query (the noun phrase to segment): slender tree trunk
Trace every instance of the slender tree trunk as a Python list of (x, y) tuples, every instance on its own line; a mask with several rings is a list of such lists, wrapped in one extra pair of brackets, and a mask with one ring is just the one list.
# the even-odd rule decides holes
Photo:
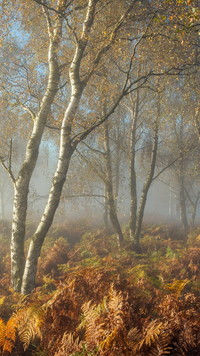
[(104, 123), (104, 141), (106, 156), (106, 186), (108, 203), (110, 219), (112, 223), (114, 229), (116, 233), (118, 240), (118, 244), (120, 248), (122, 244), (124, 239), (120, 224), (117, 215), (115, 202), (113, 189), (112, 174), (111, 155), (110, 151), (109, 134), (109, 125), (108, 121)]
[(138, 210), (137, 217), (135, 233), (134, 240), (135, 248), (136, 252), (137, 252), (141, 253), (141, 249), (140, 240), (142, 224), (144, 213), (145, 208), (149, 189), (153, 181), (154, 174), (155, 170), (157, 153), (158, 143), (158, 132), (159, 128), (160, 110), (160, 99), (158, 96), (157, 107), (157, 115), (156, 119), (154, 123), (154, 131), (153, 144), (151, 156), (151, 161), (149, 173), (143, 187), (140, 201), (140, 205)]
[[(190, 223), (191, 226), (194, 226), (197, 212), (197, 209), (200, 197), (200, 192), (198, 192), (196, 198), (193, 200), (190, 195), (186, 188), (185, 189), (185, 185), (184, 188), (185, 198), (187, 198), (191, 206), (191, 210)], [(188, 219), (187, 220), (188, 222)], [(189, 223), (188, 224), (189, 226)]]
[(179, 142), (180, 158), (181, 156), (180, 162), (179, 181), (180, 190), (179, 192), (180, 212), (180, 216), (182, 227), (186, 236), (187, 236), (188, 232), (189, 225), (188, 224), (187, 210), (186, 205), (185, 183), (185, 178), (184, 180), (185, 173), (184, 154), (184, 137), (183, 132), (184, 128), (183, 125), (184, 125), (182, 117), (181, 116), (180, 127), (179, 138)]
[(194, 120), (198, 135), (200, 141), (200, 114), (199, 116), (200, 112), (200, 109), (195, 107), (195, 109)]
[(115, 177), (114, 182), (114, 192), (116, 211), (118, 207), (119, 185), (120, 187), (120, 166), (121, 160), (120, 137), (120, 126), (119, 119), (117, 125), (116, 143), (116, 147), (115, 154), (116, 154), (115, 158), (115, 162), (114, 169), (115, 169), (114, 173)]
[(39, 148), (42, 138), (50, 108), (58, 89), (59, 77), (59, 70), (56, 51), (58, 47), (58, 40), (52, 40), (50, 41), (49, 52), (49, 74), (46, 92), (41, 103), (40, 109), (38, 113), (34, 118), (34, 123), (31, 136), (28, 142), (25, 155), (25, 158), (17, 178), (14, 182), (14, 194), (13, 217), (12, 229), (11, 246), (11, 279), (14, 290), (19, 292), (21, 288), (22, 278), (25, 264), (24, 251), (25, 227), (26, 223), (27, 205), (30, 180), (36, 164), (39, 152)]
[(2, 186), (0, 194), (1, 199), (0, 197), (1, 201), (1, 216), (2, 220), (5, 219), (5, 202), (4, 193), (4, 189)]
[(104, 210), (103, 219), (105, 228), (107, 229), (109, 228), (108, 217), (108, 201), (107, 194), (106, 183), (105, 185), (105, 191), (104, 195), (105, 193), (104, 204)]
[(195, 224), (196, 215), (197, 211), (198, 201), (197, 199), (192, 207), (191, 222), (191, 226), (194, 226)]
[(188, 224), (186, 208), (184, 194), (183, 196), (183, 192), (180, 192), (180, 216), (182, 227), (186, 236), (188, 233), (188, 228), (189, 228)]
[(66, 175), (68, 170), (71, 157), (73, 153), (73, 149), (69, 145), (69, 148), (65, 147), (65, 155), (63, 152), (63, 159), (60, 168), (58, 167), (54, 177), (47, 204), (44, 211), (42, 218), (34, 235), (31, 241), (29, 248), (24, 271), (22, 287), (22, 293), (25, 294), (30, 293), (34, 287), (35, 280), (37, 268), (38, 259), (40, 255), (41, 249), (43, 243), (47, 233), (52, 224), (55, 213), (59, 204), (62, 190), (64, 183), (66, 179)]
[(22, 288), (22, 293), (25, 294), (30, 293), (34, 287), (34, 283), (36, 275), (38, 259), (40, 255), (42, 245), (48, 231), (51, 225), (60, 200), (61, 195), (63, 186), (65, 182), (67, 173), (72, 155), (75, 149), (71, 144), (71, 127), (72, 121), (76, 113), (80, 100), (82, 93), (82, 88), (79, 83), (74, 84), (74, 79), (72, 79), (72, 93), (70, 102), (65, 114), (61, 131), (61, 135), (59, 156), (57, 168), (55, 172), (49, 196), (43, 215), (36, 231), (31, 241), (27, 256), (23, 279)]
[(186, 200), (185, 192), (184, 187), (184, 178), (182, 174), (180, 177), (180, 190), (179, 194), (180, 206), (180, 216), (182, 227), (184, 231), (185, 235), (189, 234), (188, 233), (188, 228), (189, 228), (187, 215)]
[(192, 212), (191, 221), (191, 225), (193, 226), (195, 225), (195, 221), (197, 212), (197, 209), (200, 197), (200, 193), (199, 191), (195, 200), (192, 204)]
[(136, 172), (135, 168), (136, 152), (136, 134), (138, 118), (139, 110), (139, 88), (136, 93), (136, 98), (134, 112), (132, 112), (132, 123), (131, 130), (130, 151), (130, 196), (131, 200), (130, 205), (130, 217), (129, 226), (130, 240), (134, 241), (135, 237), (136, 222), (137, 210), (137, 187)]

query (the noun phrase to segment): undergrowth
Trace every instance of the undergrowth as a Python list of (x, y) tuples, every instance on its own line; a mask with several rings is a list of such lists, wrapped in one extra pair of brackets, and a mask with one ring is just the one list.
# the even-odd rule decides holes
[(179, 231), (176, 240), (176, 232), (165, 226), (155, 226), (152, 228), (148, 227), (142, 237), (142, 248), (143, 254), (139, 255), (129, 250), (128, 242), (120, 252), (117, 246), (115, 236), (109, 236), (106, 232), (101, 230), (84, 233), (81, 240), (79, 234), (75, 244), (68, 238), (69, 230), (65, 231), (63, 227), (59, 236), (58, 227), (55, 234), (48, 237), (43, 248), (37, 276), (37, 285), (33, 293), (25, 297), (13, 292), (9, 285), (9, 248), (3, 235), (2, 238), (0, 288), (0, 355), (63, 356), (130, 356), (160, 356), (164, 355), (179, 356), (198, 356), (200, 352), (200, 311), (199, 296), (200, 278), (199, 274), (200, 240), (198, 231), (192, 231), (187, 241), (181, 239)]

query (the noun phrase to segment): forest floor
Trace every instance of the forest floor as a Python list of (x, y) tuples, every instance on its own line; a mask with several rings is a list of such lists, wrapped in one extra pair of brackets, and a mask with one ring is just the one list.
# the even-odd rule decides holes
[[(124, 228), (126, 242), (123, 249), (118, 249), (115, 235), (108, 234), (105, 230), (92, 230), (82, 224), (70, 227), (60, 226), (52, 228), (44, 244), (38, 267), (37, 286), (32, 294), (25, 296), (16, 293), (10, 288), (9, 225), (2, 222), (0, 226), (0, 242), (1, 246), (0, 257), (0, 355), (31, 356), (137, 356), (160, 356), (164, 355), (179, 356), (200, 356), (200, 228), (192, 229), (186, 241), (178, 228), (166, 225), (145, 226), (141, 240), (143, 254), (137, 254), (132, 251), (127, 237), (129, 232)], [(28, 229), (30, 236), (32, 227)]]

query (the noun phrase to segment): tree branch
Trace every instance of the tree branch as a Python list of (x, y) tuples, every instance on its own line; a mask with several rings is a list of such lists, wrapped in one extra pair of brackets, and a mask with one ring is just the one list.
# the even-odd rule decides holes
[(13, 184), (15, 184), (16, 180), (12, 171), (12, 139), (10, 139), (9, 152), (8, 163), (8, 167), (5, 163), (5, 159), (2, 158), (4, 157), (0, 157), (0, 162), (3, 168), (5, 169), (9, 176)]

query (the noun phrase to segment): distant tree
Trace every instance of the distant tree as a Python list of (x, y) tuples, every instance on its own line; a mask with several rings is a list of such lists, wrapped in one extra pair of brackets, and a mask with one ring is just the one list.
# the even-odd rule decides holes
[[(96, 134), (96, 140), (90, 140), (92, 141), (84, 144), (84, 150), (79, 151), (79, 156), (87, 166), (87, 171), (93, 176), (93, 180), (101, 181), (101, 186), (103, 190), (104, 197), (104, 224), (108, 229), (108, 215), (118, 239), (119, 246), (122, 245), (123, 239), (123, 235), (118, 216), (118, 196), (120, 192), (119, 186), (120, 186), (122, 179), (121, 175), (122, 153), (122, 147), (124, 138), (121, 131), (123, 129), (119, 111), (118, 109), (114, 116), (110, 122), (105, 122), (100, 130)], [(99, 185), (97, 189), (101, 189)], [(91, 197), (96, 195), (91, 194)], [(104, 111), (106, 110), (104, 106)]]
[[(192, 126), (188, 120), (183, 118), (180, 113), (174, 123), (174, 128), (170, 136), (170, 141), (168, 144), (168, 154), (172, 157), (178, 154), (178, 160), (174, 162), (174, 164), (170, 166), (171, 176), (170, 180), (172, 185), (176, 191), (177, 203), (181, 224), (186, 236), (190, 225), (194, 225), (200, 196), (199, 195), (200, 185), (199, 177), (200, 179), (199, 170), (199, 146), (198, 141)], [(167, 144), (164, 149), (167, 150)]]

